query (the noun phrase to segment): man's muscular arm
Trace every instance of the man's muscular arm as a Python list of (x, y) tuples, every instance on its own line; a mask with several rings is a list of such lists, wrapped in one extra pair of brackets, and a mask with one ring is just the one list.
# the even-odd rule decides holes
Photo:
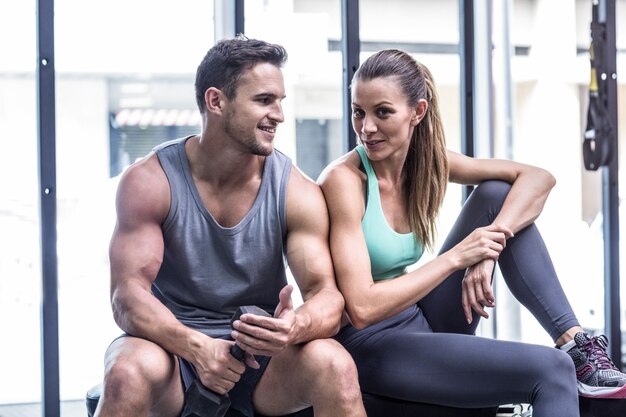
[(296, 311), (296, 322), (293, 332), (293, 343), (299, 343), (318, 338), (332, 337), (338, 332), (344, 308), (344, 299), (337, 287), (329, 245), (329, 216), (325, 200), (319, 185), (307, 178), (299, 170), (294, 169), (288, 186), (287, 203), (287, 218), (288, 226), (287, 255), (290, 268), (302, 294), (304, 303)]
[(251, 353), (268, 355), (277, 354), (286, 346), (306, 342), (314, 339), (331, 337), (338, 332), (344, 307), (344, 300), (336, 286), (332, 261), (328, 242), (329, 220), (327, 208), (321, 188), (294, 167), (291, 173), (287, 189), (286, 211), (287, 221), (287, 235), (286, 252), (290, 269), (301, 292), (304, 303), (295, 311), (290, 298), (292, 289), (289, 285), (280, 292), (279, 303), (273, 318), (267, 318), (249, 315), (242, 315), (241, 320), (235, 323), (235, 330), (232, 335), (240, 346)]

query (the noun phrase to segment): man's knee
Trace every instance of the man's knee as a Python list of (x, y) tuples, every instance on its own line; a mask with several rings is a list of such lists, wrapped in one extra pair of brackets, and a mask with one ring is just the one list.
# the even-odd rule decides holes
[(318, 383), (326, 386), (334, 391), (343, 401), (350, 402), (360, 397), (360, 389), (358, 381), (358, 374), (356, 366), (350, 354), (338, 343), (331, 339), (311, 341), (304, 348), (304, 353), (308, 369), (315, 374), (314, 380)]
[(150, 342), (134, 338), (125, 337), (111, 345), (106, 355), (105, 365), (104, 391), (108, 400), (127, 398), (131, 392), (144, 396), (149, 395), (155, 386), (167, 384), (176, 372), (176, 359), (158, 346)]

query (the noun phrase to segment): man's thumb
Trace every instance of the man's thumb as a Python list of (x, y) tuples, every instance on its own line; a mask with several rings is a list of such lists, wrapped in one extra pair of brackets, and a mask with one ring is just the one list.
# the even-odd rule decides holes
[(279, 317), (285, 309), (293, 309), (293, 303), (292, 305), (291, 295), (293, 291), (293, 285), (288, 285), (283, 288), (279, 294), (279, 303), (277, 307), (275, 312), (274, 317)]

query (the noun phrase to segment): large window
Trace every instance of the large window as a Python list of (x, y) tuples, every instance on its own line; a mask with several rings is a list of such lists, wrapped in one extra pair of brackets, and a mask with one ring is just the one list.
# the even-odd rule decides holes
[[(594, 333), (604, 332), (604, 262), (602, 226), (602, 184), (601, 171), (585, 171), (582, 158), (582, 143), (586, 122), (590, 73), (589, 56), (591, 10), (592, 2), (584, 0), (564, 4), (547, 0), (514, 0), (493, 3), (494, 43), (495, 153), (499, 157), (508, 157), (549, 170), (556, 177), (557, 182), (537, 223), (542, 233), (563, 286), (573, 308), (583, 327)], [(499, 336), (550, 345), (552, 341), (525, 309), (515, 309), (512, 304), (500, 304)], [(620, 40), (619, 23), (623, 18), (625, 1), (617, 0), (618, 74), (623, 66), (624, 39)], [(618, 101), (624, 103), (624, 85), (622, 81)], [(624, 141), (623, 128), (620, 134), (620, 143)], [(619, 118), (624, 125), (623, 111)], [(510, 55), (510, 62), (502, 59)]]
[[(556, 178), (557, 182), (537, 223), (542, 233), (563, 286), (573, 308), (583, 327), (593, 332), (604, 332), (603, 309), (603, 268), (602, 237), (594, 220), (601, 205), (599, 200), (601, 181), (599, 173), (584, 172), (581, 149), (586, 117), (586, 97), (589, 80), (589, 57), (587, 53), (578, 53), (579, 47), (588, 48), (591, 2), (581, 2), (578, 9), (574, 3), (563, 4), (547, 1), (518, 0), (511, 2), (508, 17), (497, 8), (494, 20), (510, 19), (508, 28), (512, 46), (520, 46), (524, 53), (511, 54), (511, 137), (496, 136), (502, 150), (508, 141), (508, 154), (518, 161), (542, 167), (550, 171)], [(551, 340), (526, 310), (521, 309), (519, 337), (525, 341), (550, 344)], [(554, 30), (554, 15), (559, 15), (559, 31)], [(596, 208), (592, 211), (585, 203), (593, 200)], [(504, 46), (500, 44), (493, 54), (503, 53)], [(587, 33), (586, 37), (581, 37), (578, 45), (576, 33)], [(498, 82), (494, 87), (501, 90), (508, 86)], [(509, 121), (502, 117), (497, 121), (502, 126)]]
[[(102, 380), (104, 352), (112, 339), (121, 333), (113, 321), (109, 300), (108, 244), (115, 222), (114, 199), (118, 176), (133, 162), (147, 154), (154, 145), (181, 135), (198, 133), (200, 129), (193, 84), (196, 67), (213, 43), (213, 3), (207, 0), (157, 1), (152, 0), (87, 2), (76, 0), (56, 0), (57, 142), (59, 303), (61, 396), (63, 400), (84, 399), (86, 390)], [(32, 365), (38, 374), (37, 364)]]
[(2, 189), (0, 196), (0, 288), (0, 370), (0, 404), (34, 401), (39, 401), (41, 392), (40, 347), (40, 303), (41, 295), (39, 235), (37, 134), (35, 75), (35, 2), (15, 2), (8, 11), (8, 5), (0, 7), (0, 38), (4, 40), (0, 62), (0, 174)]

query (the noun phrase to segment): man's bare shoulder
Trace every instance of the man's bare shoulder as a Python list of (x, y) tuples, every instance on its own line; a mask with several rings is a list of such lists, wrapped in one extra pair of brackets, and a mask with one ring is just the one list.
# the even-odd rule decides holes
[(288, 229), (293, 229), (293, 226), (303, 222), (318, 221), (327, 217), (327, 212), (325, 200), (319, 185), (299, 169), (297, 166), (293, 165), (289, 177), (286, 194), (286, 212)]
[[(291, 186), (303, 187), (308, 191), (319, 188), (316, 182), (303, 172), (299, 167), (294, 164), (292, 164), (291, 172), (290, 173), (288, 187), (295, 188)], [(296, 192), (299, 190), (290, 190)]]
[(155, 153), (151, 153), (142, 159), (129, 166), (123, 173), (118, 186), (116, 201), (118, 209), (118, 214), (129, 214), (153, 217), (154, 218), (165, 218), (169, 209), (170, 200), (169, 185), (165, 174)]
[(302, 171), (302, 170), (295, 165), (292, 165), (287, 188), (287, 197), (288, 201), (293, 199), (304, 200), (314, 200), (323, 199), (319, 185)]

